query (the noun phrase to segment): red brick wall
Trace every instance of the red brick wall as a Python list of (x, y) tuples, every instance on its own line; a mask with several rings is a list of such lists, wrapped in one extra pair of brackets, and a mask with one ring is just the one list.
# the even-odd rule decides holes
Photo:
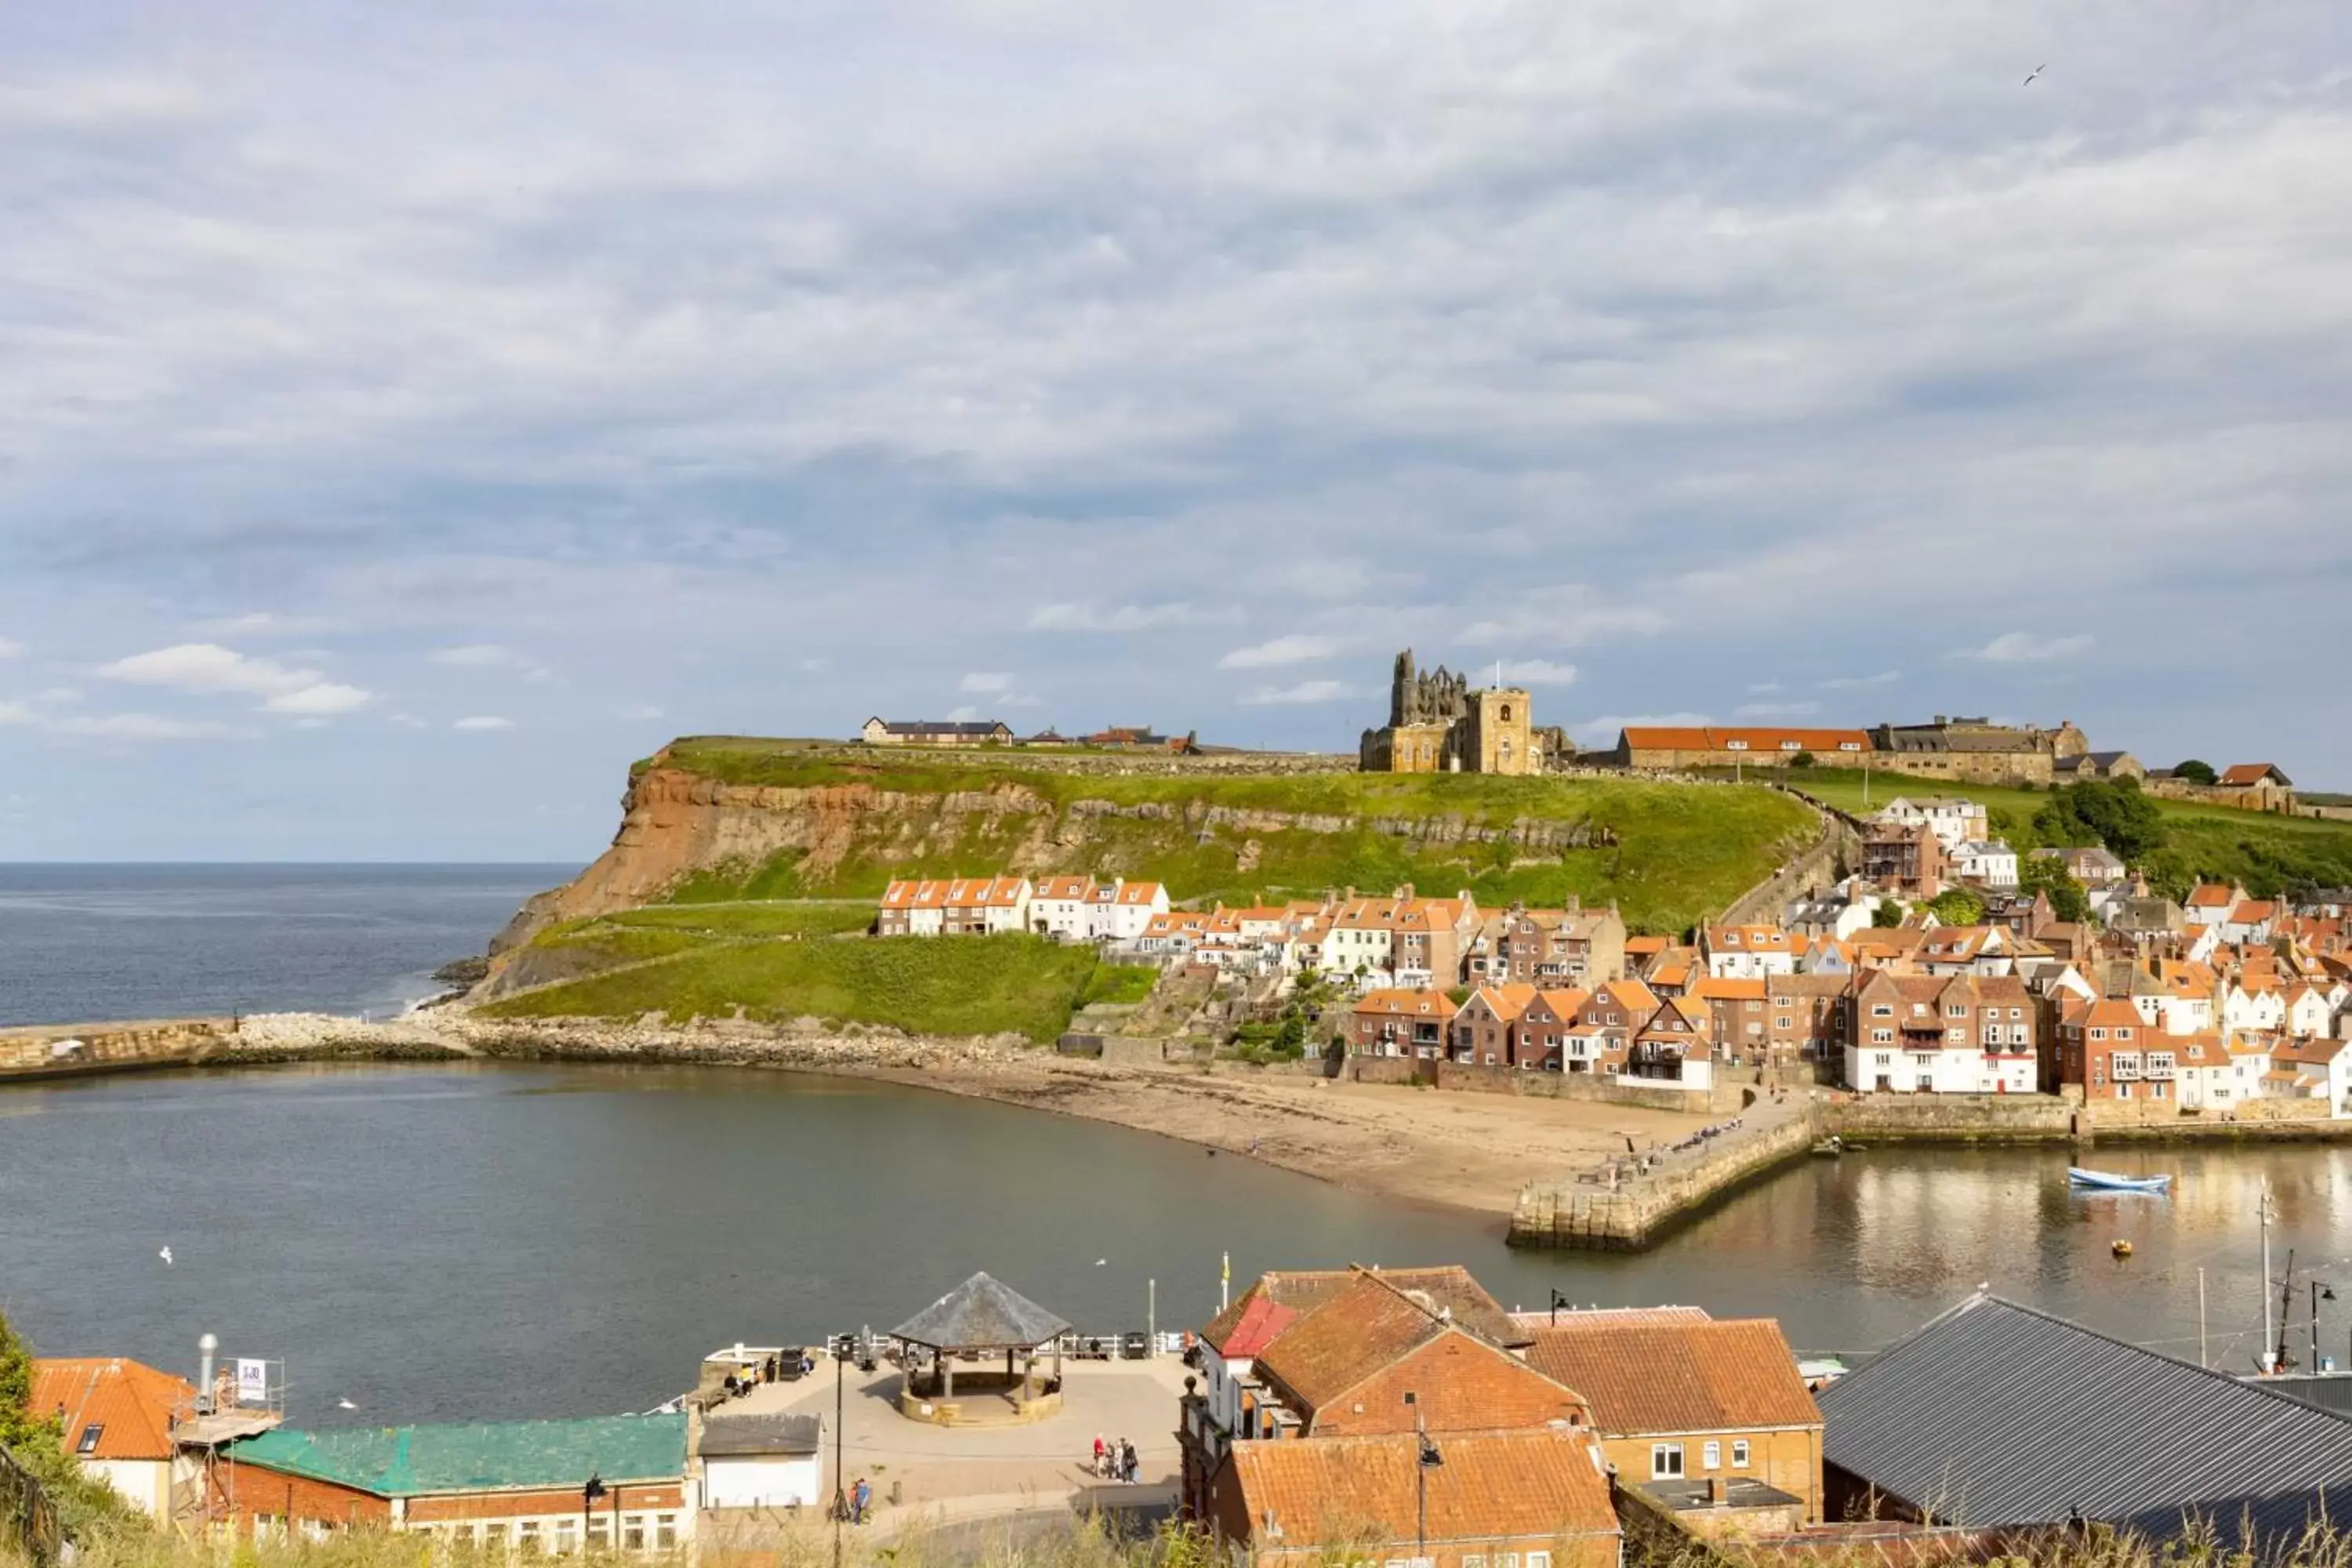
[[(405, 1514), (412, 1524), (546, 1516), (580, 1516), (583, 1512), (582, 1492), (572, 1489), (520, 1493), (491, 1493), (418, 1499), (410, 1502)], [(677, 1511), (684, 1507), (681, 1485), (614, 1485), (594, 1507), (598, 1518), (610, 1518), (617, 1508), (624, 1514), (650, 1511)]]
[(250, 1535), (257, 1513), (294, 1521), (310, 1521), (341, 1527), (388, 1524), (392, 1514), (388, 1500), (357, 1489), (277, 1472), (254, 1465), (225, 1460), (215, 1471), (214, 1516), (229, 1518), (237, 1536)]

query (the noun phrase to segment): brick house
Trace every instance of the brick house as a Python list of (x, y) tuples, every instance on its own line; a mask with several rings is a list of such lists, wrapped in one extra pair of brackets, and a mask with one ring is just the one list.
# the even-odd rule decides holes
[(1486, 1066), (1509, 1066), (1517, 1025), (1538, 994), (1533, 984), (1490, 984), (1477, 986), (1463, 1003), (1454, 1016), (1450, 1033), (1454, 1061)]
[(1655, 1013), (1661, 999), (1643, 981), (1625, 979), (1604, 984), (1586, 997), (1568, 1042), (1567, 1067), (1569, 1070), (1620, 1074), (1628, 1067), (1635, 1037)]
[(1639, 1489), (1703, 1534), (1734, 1531), (1789, 1531), (1823, 1518), (1822, 1464), (1823, 1421), (1778, 1324), (1770, 1320), (1677, 1321), (1644, 1315), (1539, 1327), (1526, 1356), (1530, 1365), (1583, 1394), (1591, 1403), (1592, 1426), (1622, 1484)]
[(1858, 977), (1845, 1055), (1845, 1086), (1872, 1092), (1993, 1094), (2034, 1092), (2039, 1083), (2039, 1005), (2022, 982), (2011, 976), (1896, 974), (1880, 969)]
[(1759, 1065), (1769, 1057), (1770, 980), (1758, 979), (1706, 979), (1694, 987), (1689, 999), (1705, 1005), (1710, 1014), (1710, 1032), (1717, 1055), (1738, 1065)]
[(1846, 1038), (1853, 984), (1850, 974), (1814, 973), (1768, 979), (1767, 1038), (1772, 1060), (1784, 1063), (1792, 1059), (1823, 1059)]
[(1622, 1537), (1593, 1438), (1581, 1431), (1534, 1428), (1417, 1436), (1412, 1433), (1238, 1446), (1214, 1485), (1215, 1505), (1207, 1521), (1228, 1561), (1253, 1568), (1384, 1562), (1419, 1568), (1619, 1568)]
[[(360, 1528), (425, 1533), (445, 1545), (498, 1552), (570, 1554), (587, 1549), (669, 1554), (693, 1541), (698, 1510), (688, 1484), (688, 1416), (681, 1415), (306, 1431), (281, 1427), (229, 1446), (213, 1472), (210, 1511), (239, 1536), (268, 1540), (296, 1534), (317, 1541)], [(605, 1490), (592, 1501), (583, 1496), (583, 1484), (593, 1475)]]
[(1370, 992), (1357, 1002), (1353, 1010), (1352, 1053), (1360, 1056), (1435, 1058), (1445, 1055), (1451, 1026), (1459, 1008), (1444, 993), (1428, 989), (1384, 989)]
[(1699, 1088), (1710, 1083), (1715, 1047), (1712, 1012), (1704, 1002), (1692, 996), (1661, 998), (1656, 1007), (1633, 1034), (1627, 1072), (1637, 1078), (1674, 1080)]
[(1493, 939), (1493, 958), (1485, 971), (1490, 977), (1540, 986), (1589, 985), (1621, 977), (1625, 972), (1625, 927), (1614, 907), (1598, 910), (1515, 908), (1505, 915)]
[(1000, 721), (892, 721), (871, 716), (860, 729), (864, 743), (874, 745), (920, 746), (972, 746), (1010, 743), (1014, 738), (1010, 727)]
[(1948, 855), (1932, 825), (1883, 822), (1871, 824), (1864, 832), (1861, 847), (1860, 874), (1869, 882), (1904, 898), (1933, 899), (1942, 892), (1948, 871)]
[(2090, 1100), (2172, 1098), (2178, 1047), (2171, 1037), (2146, 1022), (2129, 999), (2105, 997), (2097, 1002), (2064, 1010), (2058, 1025), (2057, 1077), (2061, 1091), (2073, 1091)]

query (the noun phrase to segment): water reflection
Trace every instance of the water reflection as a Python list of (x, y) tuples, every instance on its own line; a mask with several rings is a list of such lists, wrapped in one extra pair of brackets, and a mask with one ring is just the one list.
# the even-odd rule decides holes
[[(2103, 1167), (2176, 1173), (2170, 1199), (2069, 1192), (2065, 1150), (1884, 1150), (1804, 1163), (1736, 1197), (1654, 1252), (1634, 1256), (1511, 1253), (1492, 1222), (1402, 1205), (1143, 1134), (885, 1086), (715, 1069), (415, 1067), (311, 1068), (116, 1080), (0, 1094), (0, 1300), (47, 1352), (127, 1353), (176, 1367), (201, 1328), (289, 1362), (297, 1415), (318, 1420), (348, 1395), (374, 1419), (587, 1413), (645, 1405), (677, 1391), (712, 1344), (893, 1323), (972, 1269), (986, 1267), (1091, 1328), (1140, 1326), (1154, 1286), (1161, 1327), (1197, 1323), (1215, 1310), (1222, 1256), (1242, 1281), (1265, 1268), (1463, 1261), (1508, 1303), (1682, 1301), (1780, 1319), (1801, 1348), (1866, 1352), (1987, 1284), (2005, 1295), (2192, 1358), (2198, 1353), (2198, 1269), (2206, 1271), (2209, 1338), (2215, 1361), (2250, 1366), (2263, 1322), (2257, 1197), (2265, 1178), (2275, 1194), (2274, 1262), (2347, 1287), (2324, 1309), (2323, 1340), (2340, 1350), (2352, 1331), (2352, 1237), (2344, 1220), (2352, 1152), (2325, 1146), (2101, 1150)], [(154, 1252), (169, 1241), (182, 1266), (164, 1271)], [(2308, 1293), (2297, 1286), (2297, 1345)]]

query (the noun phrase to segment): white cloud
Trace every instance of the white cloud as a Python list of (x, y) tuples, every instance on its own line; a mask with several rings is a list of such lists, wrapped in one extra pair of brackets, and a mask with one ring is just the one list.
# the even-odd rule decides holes
[(266, 710), (276, 713), (317, 716), (340, 714), (355, 710), (372, 700), (370, 693), (361, 689), (340, 683), (320, 682), (267, 699), (263, 705)]
[(816, 657), (801, 659), (796, 668), (803, 673), (821, 673), (830, 668), (832, 661), (828, 658)]
[(0, 637), (0, 659), (9, 659), (20, 657), (26, 651), (23, 644), (5, 637)]
[(626, 706), (617, 710), (616, 716), (628, 721), (649, 721), (664, 718), (664, 711), (660, 707), (640, 703)]
[(1336, 679), (1315, 679), (1300, 682), (1286, 688), (1263, 687), (1240, 700), (1245, 705), (1318, 704), (1339, 700), (1355, 696), (1354, 689), (1346, 683)]
[(959, 682), (958, 691), (970, 694), (1002, 694), (1012, 691), (1015, 679), (1012, 674), (997, 672), (974, 672), (963, 675)]
[(981, 718), (980, 710), (970, 705), (960, 705), (949, 710), (946, 721), (952, 723), (962, 723), (978, 721)]
[(512, 649), (499, 644), (483, 643), (444, 647), (434, 650), (426, 656), (433, 663), (461, 668), (527, 668), (533, 662)]
[(490, 715), (476, 715), (461, 718), (455, 721), (453, 728), (465, 731), (498, 731), (512, 730), (515, 726), (512, 721), (504, 717)]
[(1577, 666), (1542, 659), (1502, 661), (1500, 672), (1505, 682), (1525, 686), (1566, 685), (1573, 683), (1578, 675)]
[(410, 731), (423, 731), (430, 728), (426, 721), (412, 714), (402, 712), (390, 715), (389, 721), (394, 727)]
[(1218, 668), (1252, 668), (1277, 667), (1328, 658), (1339, 651), (1341, 645), (1333, 637), (1297, 633), (1230, 651), (1218, 660)]
[(264, 659), (247, 657), (215, 643), (176, 645), (101, 665), (95, 673), (106, 679), (200, 694), (244, 694), (263, 697), (262, 709), (272, 712), (314, 716), (351, 711), (372, 700), (372, 694), (357, 687), (328, 681), (319, 670), (287, 667)]
[(1734, 710), (1736, 717), (1748, 718), (1800, 717), (1818, 713), (1821, 705), (1814, 700), (1751, 702), (1740, 705)]
[(6, 700), (0, 702), (0, 725), (31, 725), (39, 722), (39, 716), (30, 705), (22, 701)]
[(323, 617), (309, 616), (286, 616), (269, 612), (253, 612), (240, 615), (215, 618), (195, 623), (196, 629), (212, 637), (239, 637), (309, 635), (328, 629), (331, 623)]
[(1783, 689), (1779, 680), (1769, 680), (1749, 685), (1747, 689), (1750, 695), (1760, 695), (1777, 692)]
[(1026, 626), (1031, 631), (1130, 632), (1192, 624), (1197, 617), (1190, 603), (1127, 604), (1106, 609), (1083, 602), (1065, 602), (1040, 606), (1031, 616)]
[(2065, 658), (2089, 649), (2095, 639), (2091, 634), (2044, 636), (2021, 631), (2002, 634), (1978, 648), (1957, 650), (1952, 657), (1997, 663), (2040, 662)]
[(1902, 672), (1898, 669), (1887, 669), (1867, 676), (1831, 678), (1817, 682), (1817, 689), (1825, 690), (1863, 689), (1892, 684), (1902, 680)]
[(1584, 584), (1562, 584), (1528, 590), (1517, 601), (1471, 622), (1459, 632), (1458, 641), (1475, 646), (1522, 644), (1556, 647), (1577, 647), (1622, 637), (1651, 635), (1664, 630), (1672, 623), (1663, 612), (1641, 604), (1621, 602)]

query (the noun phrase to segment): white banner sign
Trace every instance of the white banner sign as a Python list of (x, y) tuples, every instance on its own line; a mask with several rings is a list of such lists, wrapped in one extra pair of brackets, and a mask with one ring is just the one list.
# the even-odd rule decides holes
[(268, 1365), (264, 1360), (239, 1359), (236, 1363), (236, 1395), (239, 1405), (263, 1406), (268, 1404)]

